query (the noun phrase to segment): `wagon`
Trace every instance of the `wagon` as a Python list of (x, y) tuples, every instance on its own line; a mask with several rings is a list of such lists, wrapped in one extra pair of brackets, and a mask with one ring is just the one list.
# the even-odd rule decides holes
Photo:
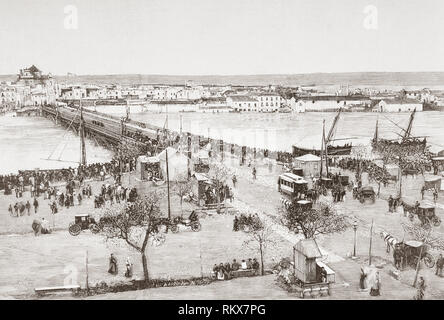
[(331, 189), (333, 186), (333, 180), (329, 178), (324, 178), (324, 177), (320, 179), (320, 185), (328, 189)]
[(349, 186), (349, 176), (345, 175), (340, 175), (339, 178), (339, 182), (340, 182), (342, 186), (346, 187)]
[(435, 259), (431, 254), (427, 252), (428, 246), (424, 244), (424, 243), (420, 241), (411, 240), (404, 243), (404, 247), (405, 257), (407, 264), (414, 268), (416, 268), (419, 259), (423, 261), (426, 266), (430, 268), (433, 268), (435, 264)]
[(362, 203), (364, 203), (366, 199), (369, 199), (373, 202), (371, 203), (375, 203), (375, 201), (376, 195), (374, 190), (373, 187), (367, 186), (369, 187), (364, 187), (359, 189), (358, 192), (359, 201)]
[(425, 201), (421, 202), (418, 208), (416, 213), (421, 223), (426, 224), (432, 223), (435, 226), (439, 226), (441, 223), (441, 219), (436, 215), (435, 210), (435, 205), (429, 202)]
[(92, 217), (88, 214), (77, 214), (79, 215), (75, 215), (74, 222), (71, 222), (68, 229), (69, 233), (73, 236), (76, 236), (80, 234), (82, 230), (90, 229), (92, 233), (98, 233), (100, 230), (100, 228), (93, 217)]

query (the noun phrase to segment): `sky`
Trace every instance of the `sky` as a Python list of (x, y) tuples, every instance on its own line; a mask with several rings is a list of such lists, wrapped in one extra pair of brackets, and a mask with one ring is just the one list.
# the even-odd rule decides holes
[[(444, 71), (444, 1), (440, 0), (92, 0), (0, 0), (0, 74), (15, 74), (21, 68), (34, 64), (44, 71), (59, 75), (69, 72), (77, 74), (158, 74), (181, 75), (287, 74), (324, 72), (401, 71)], [(71, 18), (74, 12), (66, 6), (75, 6), (77, 13), (77, 24)]]

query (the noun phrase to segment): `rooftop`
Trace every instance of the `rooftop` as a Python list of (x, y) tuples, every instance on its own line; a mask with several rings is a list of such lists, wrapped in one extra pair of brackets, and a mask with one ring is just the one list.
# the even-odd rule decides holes
[(385, 99), (381, 100), (388, 104), (417, 104), (419, 105), (423, 103), (419, 101), (414, 99), (399, 99), (394, 98), (396, 99)]
[(241, 102), (257, 102), (257, 99), (254, 98), (249, 96), (232, 96), (228, 97), (230, 98), (234, 101)]
[(318, 246), (315, 240), (313, 239), (302, 239), (295, 245), (294, 249), (302, 253), (305, 257), (310, 258), (317, 258), (322, 256), (322, 255)]
[(295, 160), (307, 162), (312, 161), (320, 161), (321, 159), (321, 158), (315, 155), (311, 154), (305, 154), (305, 155), (295, 158)]

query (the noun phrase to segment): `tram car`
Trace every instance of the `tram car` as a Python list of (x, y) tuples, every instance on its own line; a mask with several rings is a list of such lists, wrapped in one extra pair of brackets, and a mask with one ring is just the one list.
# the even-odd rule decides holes
[(302, 177), (298, 175), (292, 174), (294, 173), (285, 173), (281, 175), (280, 174), (278, 181), (278, 191), (281, 193), (286, 194), (290, 196), (295, 196), (299, 193), (303, 193), (307, 191), (307, 186), (308, 182)]

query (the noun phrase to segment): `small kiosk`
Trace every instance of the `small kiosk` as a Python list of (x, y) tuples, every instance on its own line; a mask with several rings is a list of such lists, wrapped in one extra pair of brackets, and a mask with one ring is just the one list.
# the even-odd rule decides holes
[(307, 295), (314, 297), (321, 295), (330, 295), (330, 282), (328, 281), (334, 280), (334, 273), (329, 267), (328, 270), (324, 266), (326, 264), (318, 264), (317, 259), (323, 256), (315, 240), (313, 239), (302, 239), (293, 247), (294, 267), (294, 275), (296, 280), (295, 287), (295, 291), (303, 298)]

